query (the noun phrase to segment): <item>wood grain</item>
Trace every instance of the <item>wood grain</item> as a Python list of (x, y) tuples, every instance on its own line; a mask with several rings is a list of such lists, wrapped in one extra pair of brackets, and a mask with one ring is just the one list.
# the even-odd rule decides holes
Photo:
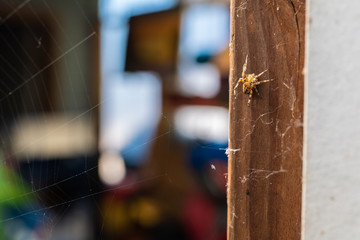
[[(303, 116), (304, 94), (304, 78), (303, 74), (305, 46), (305, 0), (292, 1), (288, 0), (231, 0), (231, 7), (230, 78), (230, 108), (229, 165), (228, 218), (228, 240), (261, 239), (292, 240), (301, 239), (302, 158), (303, 154)], [(241, 74), (246, 55), (248, 55), (247, 73), (259, 73), (268, 68), (268, 72), (261, 76), (259, 80), (274, 79), (271, 83), (265, 83), (258, 86), (260, 96), (254, 94), (249, 108), (247, 104), (248, 96), (241, 91), (234, 95), (233, 89)]]

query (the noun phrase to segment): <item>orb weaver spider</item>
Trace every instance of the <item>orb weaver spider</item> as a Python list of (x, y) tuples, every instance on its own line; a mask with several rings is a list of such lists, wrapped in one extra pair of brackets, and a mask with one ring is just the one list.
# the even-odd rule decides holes
[(264, 70), (264, 71), (257, 75), (253, 74), (245, 74), (247, 66), (247, 64), (248, 56), (246, 56), (245, 62), (243, 66), (242, 76), (237, 82), (237, 83), (234, 88), (234, 94), (236, 99), (236, 89), (242, 81), (243, 85), (243, 91), (244, 93), (249, 95), (248, 102), (248, 104), (246, 105), (250, 106), (250, 104), (254, 90), (256, 91), (258, 95), (260, 95), (257, 89), (257, 85), (275, 80), (273, 79), (272, 79), (260, 81), (257, 79), (268, 70)]

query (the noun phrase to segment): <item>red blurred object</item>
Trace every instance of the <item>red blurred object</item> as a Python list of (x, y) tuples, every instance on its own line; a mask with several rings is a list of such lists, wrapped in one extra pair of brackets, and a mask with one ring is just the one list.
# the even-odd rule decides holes
[(185, 228), (187, 232), (191, 239), (195, 240), (216, 239), (217, 232), (216, 225), (216, 212), (215, 205), (207, 196), (200, 194), (193, 194), (184, 199), (183, 212), (183, 220)]

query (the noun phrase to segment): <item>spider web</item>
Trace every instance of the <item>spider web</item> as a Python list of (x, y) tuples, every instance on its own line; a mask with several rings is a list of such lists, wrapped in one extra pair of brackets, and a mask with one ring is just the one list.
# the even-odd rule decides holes
[[(184, 189), (174, 168), (167, 162), (148, 171), (115, 187), (104, 187), (98, 179), (97, 144), (87, 139), (96, 138), (96, 124), (101, 107), (112, 102), (111, 98), (98, 99), (94, 97), (97, 93), (91, 85), (98, 73), (88, 66), (93, 66), (91, 57), (97, 54), (91, 50), (100, 34), (94, 20), (95, 13), (87, 12), (86, 4), (75, 1), (67, 1), (66, 7), (59, 3), (49, 3), (45, 1), (7, 1), (2, 3), (7, 10), (1, 10), (0, 27), (0, 39), (2, 43), (0, 59), (0, 69), (1, 82), (0, 95), (2, 159), (0, 177), (5, 177), (0, 200), (0, 231), (9, 239), (20, 239), (24, 237), (30, 239), (92, 239), (93, 235), (105, 233), (107, 224), (104, 220), (111, 210), (110, 205), (105, 209), (99, 197), (109, 194), (110, 204), (117, 194), (139, 187), (156, 186), (160, 189), (166, 189), (166, 195)], [(175, 130), (167, 117), (167, 113), (162, 113), (158, 134), (127, 151), (136, 151), (141, 145), (150, 145), (170, 140)], [(70, 171), (65, 161), (59, 158), (73, 159), (62, 151), (57, 152), (58, 156), (54, 161), (44, 161), (52, 154), (48, 152), (38, 154), (45, 146), (49, 149), (64, 146), (71, 149), (79, 161), (76, 171)], [(88, 212), (100, 212), (99, 229), (78, 231), (73, 229), (87, 229), (90, 225)], [(210, 171), (221, 178), (226, 178), (226, 170), (215, 162), (208, 165)], [(69, 188), (68, 184), (73, 184), (78, 194), (70, 194), (64, 189)], [(208, 149), (225, 152), (224, 148), (208, 145)], [(170, 141), (167, 153), (171, 157), (174, 146)], [(49, 140), (54, 141), (57, 146), (47, 146)], [(71, 131), (72, 138), (67, 138), (66, 131)], [(190, 179), (186, 186), (193, 184), (194, 180)], [(227, 222), (224, 215), (222, 221)], [(76, 23), (83, 27), (77, 28)], [(30, 230), (36, 228), (36, 233)], [(30, 124), (32, 131), (27, 128)], [(80, 136), (87, 132), (83, 138)], [(95, 211), (90, 209), (95, 206)]]

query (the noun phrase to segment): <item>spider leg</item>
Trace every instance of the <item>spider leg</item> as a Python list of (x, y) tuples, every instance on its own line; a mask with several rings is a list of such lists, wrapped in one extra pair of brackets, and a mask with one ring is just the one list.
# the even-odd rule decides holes
[(259, 97), (260, 95), (256, 87), (254, 87), (255, 90), (258, 95)]
[(247, 66), (248, 55), (247, 54), (244, 65), (243, 66), (242, 78), (245, 78), (245, 74)]
[(246, 105), (250, 106), (251, 98), (252, 98), (253, 90), (250, 90), (248, 101), (248, 104)]
[(240, 78), (234, 88), (234, 94), (236, 97), (236, 88), (239, 86), (240, 82), (243, 82), (243, 78)]
[(260, 84), (263, 83), (270, 82), (274, 80), (275, 79), (271, 79), (267, 80), (259, 81), (253, 84), (255, 85), (255, 86)]
[(261, 76), (263, 74), (269, 70), (267, 69), (265, 70), (259, 74), (254, 77), (257, 78)]

